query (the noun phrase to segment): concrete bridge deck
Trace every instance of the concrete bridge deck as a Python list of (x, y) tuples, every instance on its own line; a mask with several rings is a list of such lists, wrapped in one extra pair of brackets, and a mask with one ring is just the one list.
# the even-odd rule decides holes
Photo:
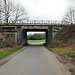
[[(14, 35), (16, 33), (16, 39), (18, 44), (24, 45), (27, 44), (27, 33), (28, 31), (44, 31), (46, 33), (46, 43), (48, 44), (48, 43), (50, 43), (51, 40), (53, 36), (53, 32), (54, 32), (53, 27), (65, 27), (69, 25), (72, 25), (68, 23), (65, 23), (61, 21), (49, 21), (49, 20), (26, 20), (24, 23), (8, 23), (8, 24), (7, 23), (0, 23), (0, 26), (5, 28), (4, 30), (4, 32), (9, 32), (10, 31), (10, 34), (11, 34), (11, 30), (13, 31), (13, 29), (10, 30), (10, 29), (12, 27), (12, 28), (15, 27), (14, 29)], [(56, 32), (58, 32), (58, 30)], [(9, 27), (11, 27), (9, 28)], [(7, 29), (5, 30), (5, 29)], [(26, 27), (27, 26), (27, 27)], [(6, 27), (6, 28), (5, 27)], [(15, 30), (16, 29), (16, 30)]]

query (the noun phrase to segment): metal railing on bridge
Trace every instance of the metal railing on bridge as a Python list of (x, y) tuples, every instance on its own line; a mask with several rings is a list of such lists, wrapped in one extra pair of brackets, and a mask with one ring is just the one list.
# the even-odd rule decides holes
[[(24, 23), (30, 23), (35, 24), (33, 23), (40, 24), (38, 23), (43, 24), (71, 24), (68, 22), (59, 21), (51, 20), (25, 20)], [(18, 21), (18, 23), (19, 23), (19, 22)]]
[(49, 20), (26, 20), (23, 22), (11, 23), (11, 22), (7, 24), (5, 23), (0, 23), (0, 25), (17, 25), (15, 26), (20, 25), (24, 26), (27, 25), (70, 25), (70, 23), (68, 22), (59, 21)]

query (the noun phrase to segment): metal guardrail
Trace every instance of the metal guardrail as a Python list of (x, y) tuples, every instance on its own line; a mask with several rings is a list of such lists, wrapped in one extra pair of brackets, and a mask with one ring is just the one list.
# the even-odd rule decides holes
[[(45, 24), (43, 23), (48, 24), (69, 24), (69, 22), (66, 22), (66, 23), (62, 21), (49, 20), (25, 20), (24, 24), (25, 23), (33, 23), (31, 24), (38, 23), (36, 24), (40, 23), (38, 24)], [(17, 23), (18, 23), (18, 22), (17, 21)]]
[(3, 25), (1, 26), (6, 25), (13, 26), (11, 25), (16, 26), (21, 25), (22, 26), (29, 25), (33, 26), (31, 25), (70, 25), (68, 22), (66, 23), (62, 21), (58, 21), (50, 20), (26, 20), (22, 23), (18, 23), (20, 22), (15, 23), (11, 23), (5, 24), (7, 23), (0, 23), (0, 25)]

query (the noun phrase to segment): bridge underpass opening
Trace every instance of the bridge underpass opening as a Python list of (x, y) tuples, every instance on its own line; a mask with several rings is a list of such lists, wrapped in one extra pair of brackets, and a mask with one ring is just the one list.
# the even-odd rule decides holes
[(35, 32), (33, 31), (28, 31), (27, 34), (27, 42), (28, 44), (37, 45), (41, 45), (45, 43), (46, 43), (46, 32), (43, 31), (43, 32), (38, 31), (40, 32), (36, 31)]
[[(18, 43), (18, 44), (23, 45), (23, 46), (27, 44), (27, 32), (45, 32), (45, 41), (47, 45), (49, 44), (52, 38), (52, 26), (45, 27), (43, 26), (44, 27), (41, 26), (37, 28), (36, 29), (33, 25), (33, 27), (29, 27), (28, 25), (28, 27), (24, 27), (18, 26), (17, 29), (17, 33), (18, 39), (17, 37)], [(22, 29), (21, 30), (21, 28), (22, 28)]]

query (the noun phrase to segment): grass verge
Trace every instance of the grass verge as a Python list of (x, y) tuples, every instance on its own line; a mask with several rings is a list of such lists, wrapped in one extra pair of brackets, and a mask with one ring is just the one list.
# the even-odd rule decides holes
[(47, 49), (59, 55), (64, 56), (66, 55), (71, 57), (75, 57), (75, 50), (63, 50), (63, 48), (49, 48)]
[(8, 50), (6, 51), (7, 50), (0, 52), (0, 60), (13, 53), (23, 48), (22, 46), (18, 48), (13, 50)]
[(41, 42), (45, 42), (45, 40), (29, 40), (26, 42), (30, 43)]

